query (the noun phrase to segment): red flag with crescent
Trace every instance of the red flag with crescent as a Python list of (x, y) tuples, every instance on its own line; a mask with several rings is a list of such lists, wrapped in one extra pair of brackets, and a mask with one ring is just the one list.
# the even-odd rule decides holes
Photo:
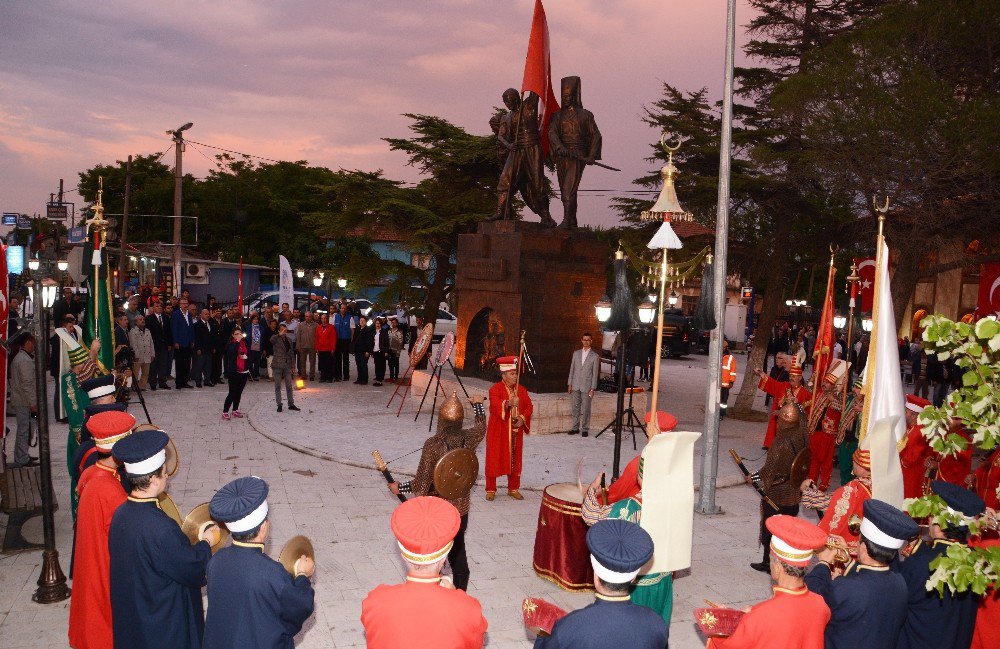
[(546, 16), (541, 0), (536, 0), (521, 89), (522, 94), (529, 91), (534, 92), (539, 98), (539, 128), (543, 151), (547, 155), (549, 150), (548, 135), (549, 122), (552, 114), (560, 108), (553, 90), (550, 57), (550, 42)]
[[(831, 362), (835, 336), (834, 332), (833, 319), (835, 315), (834, 282), (836, 270), (832, 262), (828, 272), (828, 281), (824, 299), (822, 312), (813, 354), (814, 363), (813, 380), (815, 384), (814, 395), (818, 393)], [(813, 409), (820, 399), (813, 399), (809, 409), (809, 417), (812, 421)]]
[(1000, 262), (984, 263), (981, 268), (976, 316), (980, 318), (992, 315), (1000, 318)]
[(855, 258), (854, 261), (858, 268), (858, 275), (860, 279), (858, 283), (861, 298), (860, 311), (865, 312), (871, 312), (873, 308), (876, 267), (876, 262), (875, 258)]

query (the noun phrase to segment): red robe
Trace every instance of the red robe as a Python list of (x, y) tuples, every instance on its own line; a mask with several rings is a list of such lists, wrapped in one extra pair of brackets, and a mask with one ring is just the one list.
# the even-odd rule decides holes
[(763, 446), (768, 449), (773, 442), (777, 426), (777, 411), (781, 406), (781, 402), (787, 392), (792, 391), (797, 402), (804, 405), (808, 403), (811, 397), (810, 391), (801, 385), (793, 390), (789, 382), (778, 381), (762, 373), (757, 387), (773, 397), (772, 406), (767, 430)]
[[(986, 591), (980, 601), (977, 613), (974, 633), (970, 649), (993, 649), (1000, 646), (1000, 589), (993, 588)], [(995, 547), (1000, 546), (1000, 540), (993, 539), (980, 541), (974, 540), (970, 543), (970, 547)]]
[(960, 428), (952, 431), (964, 437), (967, 443), (966, 449), (958, 454), (940, 459), (936, 479), (943, 480), (967, 489), (966, 479), (972, 472), (972, 456), (973, 446), (970, 435)]
[(630, 497), (633, 497), (640, 493), (641, 489), (638, 479), (638, 466), (642, 455), (638, 455), (630, 461), (623, 470), (618, 480), (613, 483), (607, 490), (607, 502), (602, 504), (611, 504)]
[(404, 584), (380, 585), (370, 592), (362, 603), (361, 621), (364, 627), (368, 649), (396, 649), (403, 647), (410, 649), (478, 649), (482, 647), (488, 625), (478, 601), (463, 591), (441, 587), (437, 579), (417, 581), (409, 576)]
[(740, 620), (735, 632), (727, 638), (710, 638), (705, 649), (767, 649), (777, 646), (799, 649), (823, 649), (825, 628), (831, 617), (831, 612), (823, 597), (808, 590), (805, 586), (795, 590), (773, 586), (773, 598), (754, 605)]
[(857, 515), (858, 519), (863, 518), (863, 508), (864, 502), (871, 498), (871, 481), (867, 478), (856, 478), (839, 488), (832, 494), (830, 504), (825, 511), (819, 526), (830, 535), (839, 535), (847, 542), (851, 555), (856, 557), (859, 535), (852, 533), (849, 528), (849, 523), (852, 516)]
[(836, 447), (835, 442), (841, 417), (840, 407), (828, 406), (815, 431), (810, 436), (810, 464), (808, 477), (816, 482), (820, 491), (825, 491), (829, 486), (833, 465), (834, 452)]
[(984, 460), (975, 471), (975, 491), (984, 501), (987, 507), (996, 510), (1000, 509), (1000, 499), (997, 495), (997, 490), (1000, 485), (1000, 449), (997, 449)]
[[(489, 390), (490, 414), (488, 422), (486, 438), (486, 460), (485, 473), (488, 491), (495, 491), (495, 481), (498, 476), (508, 476), (508, 489), (518, 489), (522, 467), (522, 455), (523, 435), (530, 433), (530, 419), (533, 406), (527, 391), (523, 386), (518, 385), (519, 413), (525, 420), (525, 425), (521, 428), (512, 430), (513, 440), (509, 439), (508, 432), (509, 410), (505, 402), (513, 395), (513, 388), (509, 389), (502, 381), (493, 385)], [(511, 458), (511, 446), (513, 441), (514, 455)], [(493, 489), (489, 488), (492, 480)]]
[(98, 463), (86, 469), (80, 478), (77, 488), (80, 495), (78, 512), (74, 561), (74, 576), (69, 615), (69, 645), (76, 649), (113, 648), (112, 616), (110, 594), (110, 556), (108, 542), (110, 524), (115, 510), (128, 499), (115, 470)]
[(915, 498), (923, 495), (923, 490), (926, 478), (927, 470), (925, 463), (926, 459), (936, 455), (921, 432), (922, 428), (918, 423), (908, 430), (904, 448), (900, 452), (900, 459), (903, 477), (904, 493), (904, 498)]

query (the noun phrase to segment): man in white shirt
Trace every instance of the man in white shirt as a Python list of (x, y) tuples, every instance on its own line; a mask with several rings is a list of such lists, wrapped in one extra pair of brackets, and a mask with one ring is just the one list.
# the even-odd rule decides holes
[(574, 351), (568, 380), (568, 391), (572, 399), (572, 425), (569, 434), (573, 435), (579, 432), (584, 437), (588, 437), (591, 414), (591, 406), (598, 382), (600, 371), (600, 360), (599, 353), (591, 350), (592, 338), (591, 333), (584, 333), (581, 340), (582, 348)]

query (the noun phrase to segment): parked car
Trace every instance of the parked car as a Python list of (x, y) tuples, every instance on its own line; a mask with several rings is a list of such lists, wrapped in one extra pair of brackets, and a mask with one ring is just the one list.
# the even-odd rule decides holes
[(691, 345), (691, 339), (694, 332), (689, 318), (679, 309), (665, 309), (664, 314), (664, 323), (662, 341), (661, 358), (676, 357), (687, 355), (690, 351)]
[[(259, 312), (271, 308), (276, 305), (280, 306), (280, 299), (277, 291), (269, 291), (267, 292), (256, 292), (247, 297), (244, 301), (244, 307), (246, 314), (255, 311)], [(290, 307), (293, 309), (299, 309), (300, 311), (311, 310), (315, 311), (321, 303), (312, 298), (323, 294), (317, 291), (294, 290), (294, 300), (295, 304)]]
[[(457, 317), (453, 314), (446, 310), (439, 308), (437, 318), (434, 327), (434, 332), (433, 341), (437, 342), (443, 339), (445, 335), (449, 332), (457, 335)], [(422, 312), (422, 309), (417, 308), (409, 310), (409, 324), (412, 328), (416, 326), (416, 314)]]

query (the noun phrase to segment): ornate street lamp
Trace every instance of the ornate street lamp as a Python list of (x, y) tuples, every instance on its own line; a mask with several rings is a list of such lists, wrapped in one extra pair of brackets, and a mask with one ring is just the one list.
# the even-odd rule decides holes
[(647, 325), (651, 323), (656, 313), (656, 307), (650, 299), (642, 303), (638, 306), (639, 318), (642, 323)]
[(314, 287), (318, 288), (321, 286), (322, 282), (323, 281), (321, 276), (318, 275), (313, 277), (312, 284), (313, 282)]
[(843, 329), (846, 325), (848, 319), (844, 316), (840, 315), (836, 315), (833, 319), (833, 324), (836, 329)]
[(596, 317), (602, 325), (607, 322), (610, 317), (611, 313), (612, 304), (608, 297), (604, 296), (595, 306)]
[(668, 298), (668, 303), (671, 308), (676, 307), (677, 303), (678, 303), (679, 299), (675, 291), (671, 291), (671, 292)]
[(303, 279), (305, 276), (305, 272), (303, 269), (299, 269), (296, 271), (296, 275), (298, 279)]

